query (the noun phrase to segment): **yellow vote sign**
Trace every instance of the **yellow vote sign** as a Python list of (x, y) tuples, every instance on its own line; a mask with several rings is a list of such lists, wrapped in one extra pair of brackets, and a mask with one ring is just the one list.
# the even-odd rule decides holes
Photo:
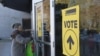
[(40, 3), (36, 9), (36, 13), (37, 25), (37, 31), (38, 37), (42, 37), (42, 7)]
[(80, 47), (79, 42), (79, 5), (72, 7), (62, 10), (62, 18), (63, 16), (62, 23), (62, 42), (63, 46), (62, 44), (63, 48), (63, 54), (67, 56), (80, 56), (80, 55), (79, 51), (80, 53), (79, 48), (80, 50), (79, 45)]
[(42, 18), (41, 20), (42, 16), (40, 12), (38, 14), (37, 20), (38, 24), (37, 22), (38, 26), (37, 25), (38, 32), (38, 37), (42, 37)]

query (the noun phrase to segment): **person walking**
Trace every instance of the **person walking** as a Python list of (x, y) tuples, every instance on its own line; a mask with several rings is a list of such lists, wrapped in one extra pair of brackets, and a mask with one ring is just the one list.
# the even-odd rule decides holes
[(23, 31), (22, 27), (20, 23), (15, 23), (15, 25), (14, 23), (12, 27), (14, 30), (11, 35), (12, 39), (12, 43), (11, 52), (11, 56), (25, 56), (25, 44), (29, 42), (31, 39), (30, 37), (24, 37)]

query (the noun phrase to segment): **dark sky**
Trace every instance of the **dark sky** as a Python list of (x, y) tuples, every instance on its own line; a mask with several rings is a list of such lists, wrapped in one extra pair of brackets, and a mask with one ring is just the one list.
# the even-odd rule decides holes
[(17, 10), (26, 12), (30, 13), (32, 8), (32, 0), (3, 0), (2, 2), (5, 7), (7, 7)]

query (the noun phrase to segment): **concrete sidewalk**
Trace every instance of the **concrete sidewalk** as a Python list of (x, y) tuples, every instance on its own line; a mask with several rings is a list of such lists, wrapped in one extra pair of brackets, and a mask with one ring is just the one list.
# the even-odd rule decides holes
[(0, 56), (11, 56), (11, 40), (0, 40)]

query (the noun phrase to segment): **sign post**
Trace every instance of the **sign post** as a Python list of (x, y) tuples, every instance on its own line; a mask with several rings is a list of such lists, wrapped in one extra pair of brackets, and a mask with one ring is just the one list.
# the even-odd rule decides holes
[(62, 38), (63, 50), (63, 54), (69, 56), (80, 56), (80, 55), (79, 51), (80, 52), (79, 48), (80, 50), (79, 45), (80, 47), (79, 42), (79, 5), (72, 7), (62, 10), (62, 18), (63, 16), (62, 25)]

